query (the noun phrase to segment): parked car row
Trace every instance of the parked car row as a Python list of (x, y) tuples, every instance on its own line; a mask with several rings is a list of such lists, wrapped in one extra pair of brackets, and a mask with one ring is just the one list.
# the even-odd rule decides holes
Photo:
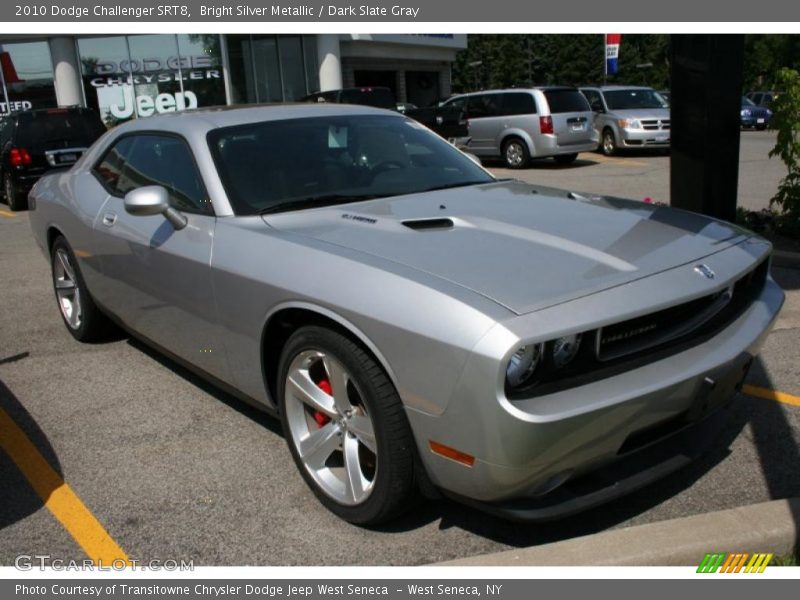
[[(314, 93), (302, 98), (304, 102), (364, 105), (396, 111), (420, 122), (460, 148), (482, 159), (501, 158), (507, 168), (518, 169), (527, 166), (531, 159), (551, 157), (558, 163), (569, 164), (582, 152), (597, 150), (610, 157), (623, 149), (669, 149), (671, 139), (671, 125), (668, 91), (658, 92), (649, 87), (615, 85), (586, 87), (549, 86), (492, 90), (455, 95), (427, 107), (396, 101), (391, 89), (379, 86), (347, 88)], [(0, 118), (0, 176), (3, 194), (10, 209), (18, 210), (26, 207), (28, 191), (47, 170), (72, 166), (105, 129), (99, 115), (91, 109), (74, 107), (24, 111)], [(773, 113), (768, 107), (780, 93), (773, 91), (749, 92), (743, 99), (740, 113), (741, 127), (763, 130), (768, 126)]]

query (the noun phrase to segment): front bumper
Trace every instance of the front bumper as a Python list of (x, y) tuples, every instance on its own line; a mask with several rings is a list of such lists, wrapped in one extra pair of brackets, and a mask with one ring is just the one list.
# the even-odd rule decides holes
[(634, 148), (653, 147), (664, 148), (670, 146), (671, 136), (670, 130), (636, 130), (622, 129), (620, 132), (620, 142), (622, 147), (629, 148)]
[[(495, 402), (485, 381), (497, 376), (497, 361), (491, 360), (490, 335), (473, 350), (473, 357), (465, 366), (464, 375), (444, 413), (436, 416), (407, 409), (422, 458), (432, 482), (449, 495), (501, 511), (506, 505), (526, 505), (536, 519), (568, 514), (629, 492), (672, 471), (696, 456), (699, 451), (688, 439), (699, 424), (721, 408), (735, 393), (744, 373), (765, 340), (782, 305), (784, 293), (770, 277), (756, 299), (727, 326), (708, 339), (678, 353), (589, 384), (525, 400), (509, 401), (501, 395)], [(602, 306), (589, 297), (572, 303), (569, 309), (558, 307), (550, 315), (520, 317), (533, 327), (548, 321), (574, 321), (592, 312), (586, 319), (597, 319), (599, 313), (625, 298), (649, 290), (647, 281), (641, 280), (622, 289), (609, 290)], [(720, 275), (740, 273), (741, 262), (764, 247), (748, 243), (706, 259)], [(431, 440), (476, 457), (470, 468), (431, 452), (428, 445)], [(586, 474), (605, 472), (606, 483), (565, 500), (571, 483), (584, 485)], [(661, 276), (664, 288), (692, 283), (691, 269), (676, 269), (674, 273)], [(641, 452), (659, 442), (675, 445), (669, 458), (654, 461)], [(535, 511), (546, 505), (545, 517)], [(613, 475), (615, 463), (623, 474)], [(554, 501), (556, 491), (564, 501)]]
[(698, 388), (690, 407), (682, 414), (630, 435), (612, 458), (594, 465), (592, 469), (572, 477), (569, 471), (553, 477), (551, 482), (561, 484), (553, 490), (533, 498), (521, 498), (497, 502), (483, 502), (446, 492), (451, 498), (489, 513), (512, 520), (524, 522), (543, 522), (566, 517), (592, 508), (638, 490), (690, 464), (712, 445), (727, 421), (728, 406), (734, 394), (740, 390), (753, 359), (749, 353), (743, 353), (737, 360), (716, 371), (713, 379), (709, 375)]

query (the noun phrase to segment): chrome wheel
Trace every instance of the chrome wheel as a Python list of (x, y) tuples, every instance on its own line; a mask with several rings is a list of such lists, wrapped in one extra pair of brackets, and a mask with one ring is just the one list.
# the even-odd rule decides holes
[(512, 141), (506, 145), (505, 155), (506, 163), (512, 167), (521, 167), (525, 159), (525, 151), (520, 142)]
[(55, 289), (61, 313), (69, 327), (76, 330), (80, 328), (82, 321), (82, 314), (80, 290), (77, 281), (74, 267), (66, 250), (62, 248), (58, 248), (55, 253), (55, 259), (53, 265), (53, 273)]
[(290, 363), (285, 380), (285, 416), (292, 442), (301, 463), (319, 488), (336, 502), (350, 506), (360, 504), (370, 496), (375, 484), (378, 465), (377, 447), (373, 423), (360, 390), (341, 362), (332, 356), (317, 350), (308, 350), (299, 353)]
[(608, 156), (613, 155), (616, 151), (616, 144), (613, 132), (606, 130), (603, 135), (603, 139), (602, 148), (604, 154)]

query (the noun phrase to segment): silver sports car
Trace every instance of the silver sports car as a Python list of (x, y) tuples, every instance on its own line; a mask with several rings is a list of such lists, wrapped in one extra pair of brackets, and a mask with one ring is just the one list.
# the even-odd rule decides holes
[(445, 495), (509, 518), (543, 520), (571, 514), (629, 492), (688, 463), (709, 441), (783, 303), (783, 293), (769, 275), (770, 243), (736, 226), (695, 214), (610, 197), (591, 197), (494, 178), (467, 156), (414, 121), (384, 110), (344, 105), (285, 105), (183, 112), (129, 122), (105, 134), (71, 170), (43, 178), (32, 191), (30, 219), (35, 237), (50, 262), (57, 304), (68, 329), (79, 342), (101, 339), (114, 322), (241, 398), (280, 416), (290, 452), (303, 478), (325, 506), (347, 521), (368, 525), (387, 520), (411, 505), (415, 496)]

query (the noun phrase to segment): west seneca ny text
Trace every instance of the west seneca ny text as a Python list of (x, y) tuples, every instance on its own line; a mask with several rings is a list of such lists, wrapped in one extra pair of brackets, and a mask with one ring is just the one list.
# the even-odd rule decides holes
[(230, 5), (211, 5), (200, 5), (200, 17), (210, 17), (218, 19), (229, 17), (313, 17), (319, 18), (332, 17), (388, 17), (388, 16), (417, 18), (422, 8), (409, 6), (395, 5), (388, 7), (369, 5), (336, 5), (330, 4), (310, 5), (296, 5), (290, 6), (278, 4), (261, 6), (248, 4)]

